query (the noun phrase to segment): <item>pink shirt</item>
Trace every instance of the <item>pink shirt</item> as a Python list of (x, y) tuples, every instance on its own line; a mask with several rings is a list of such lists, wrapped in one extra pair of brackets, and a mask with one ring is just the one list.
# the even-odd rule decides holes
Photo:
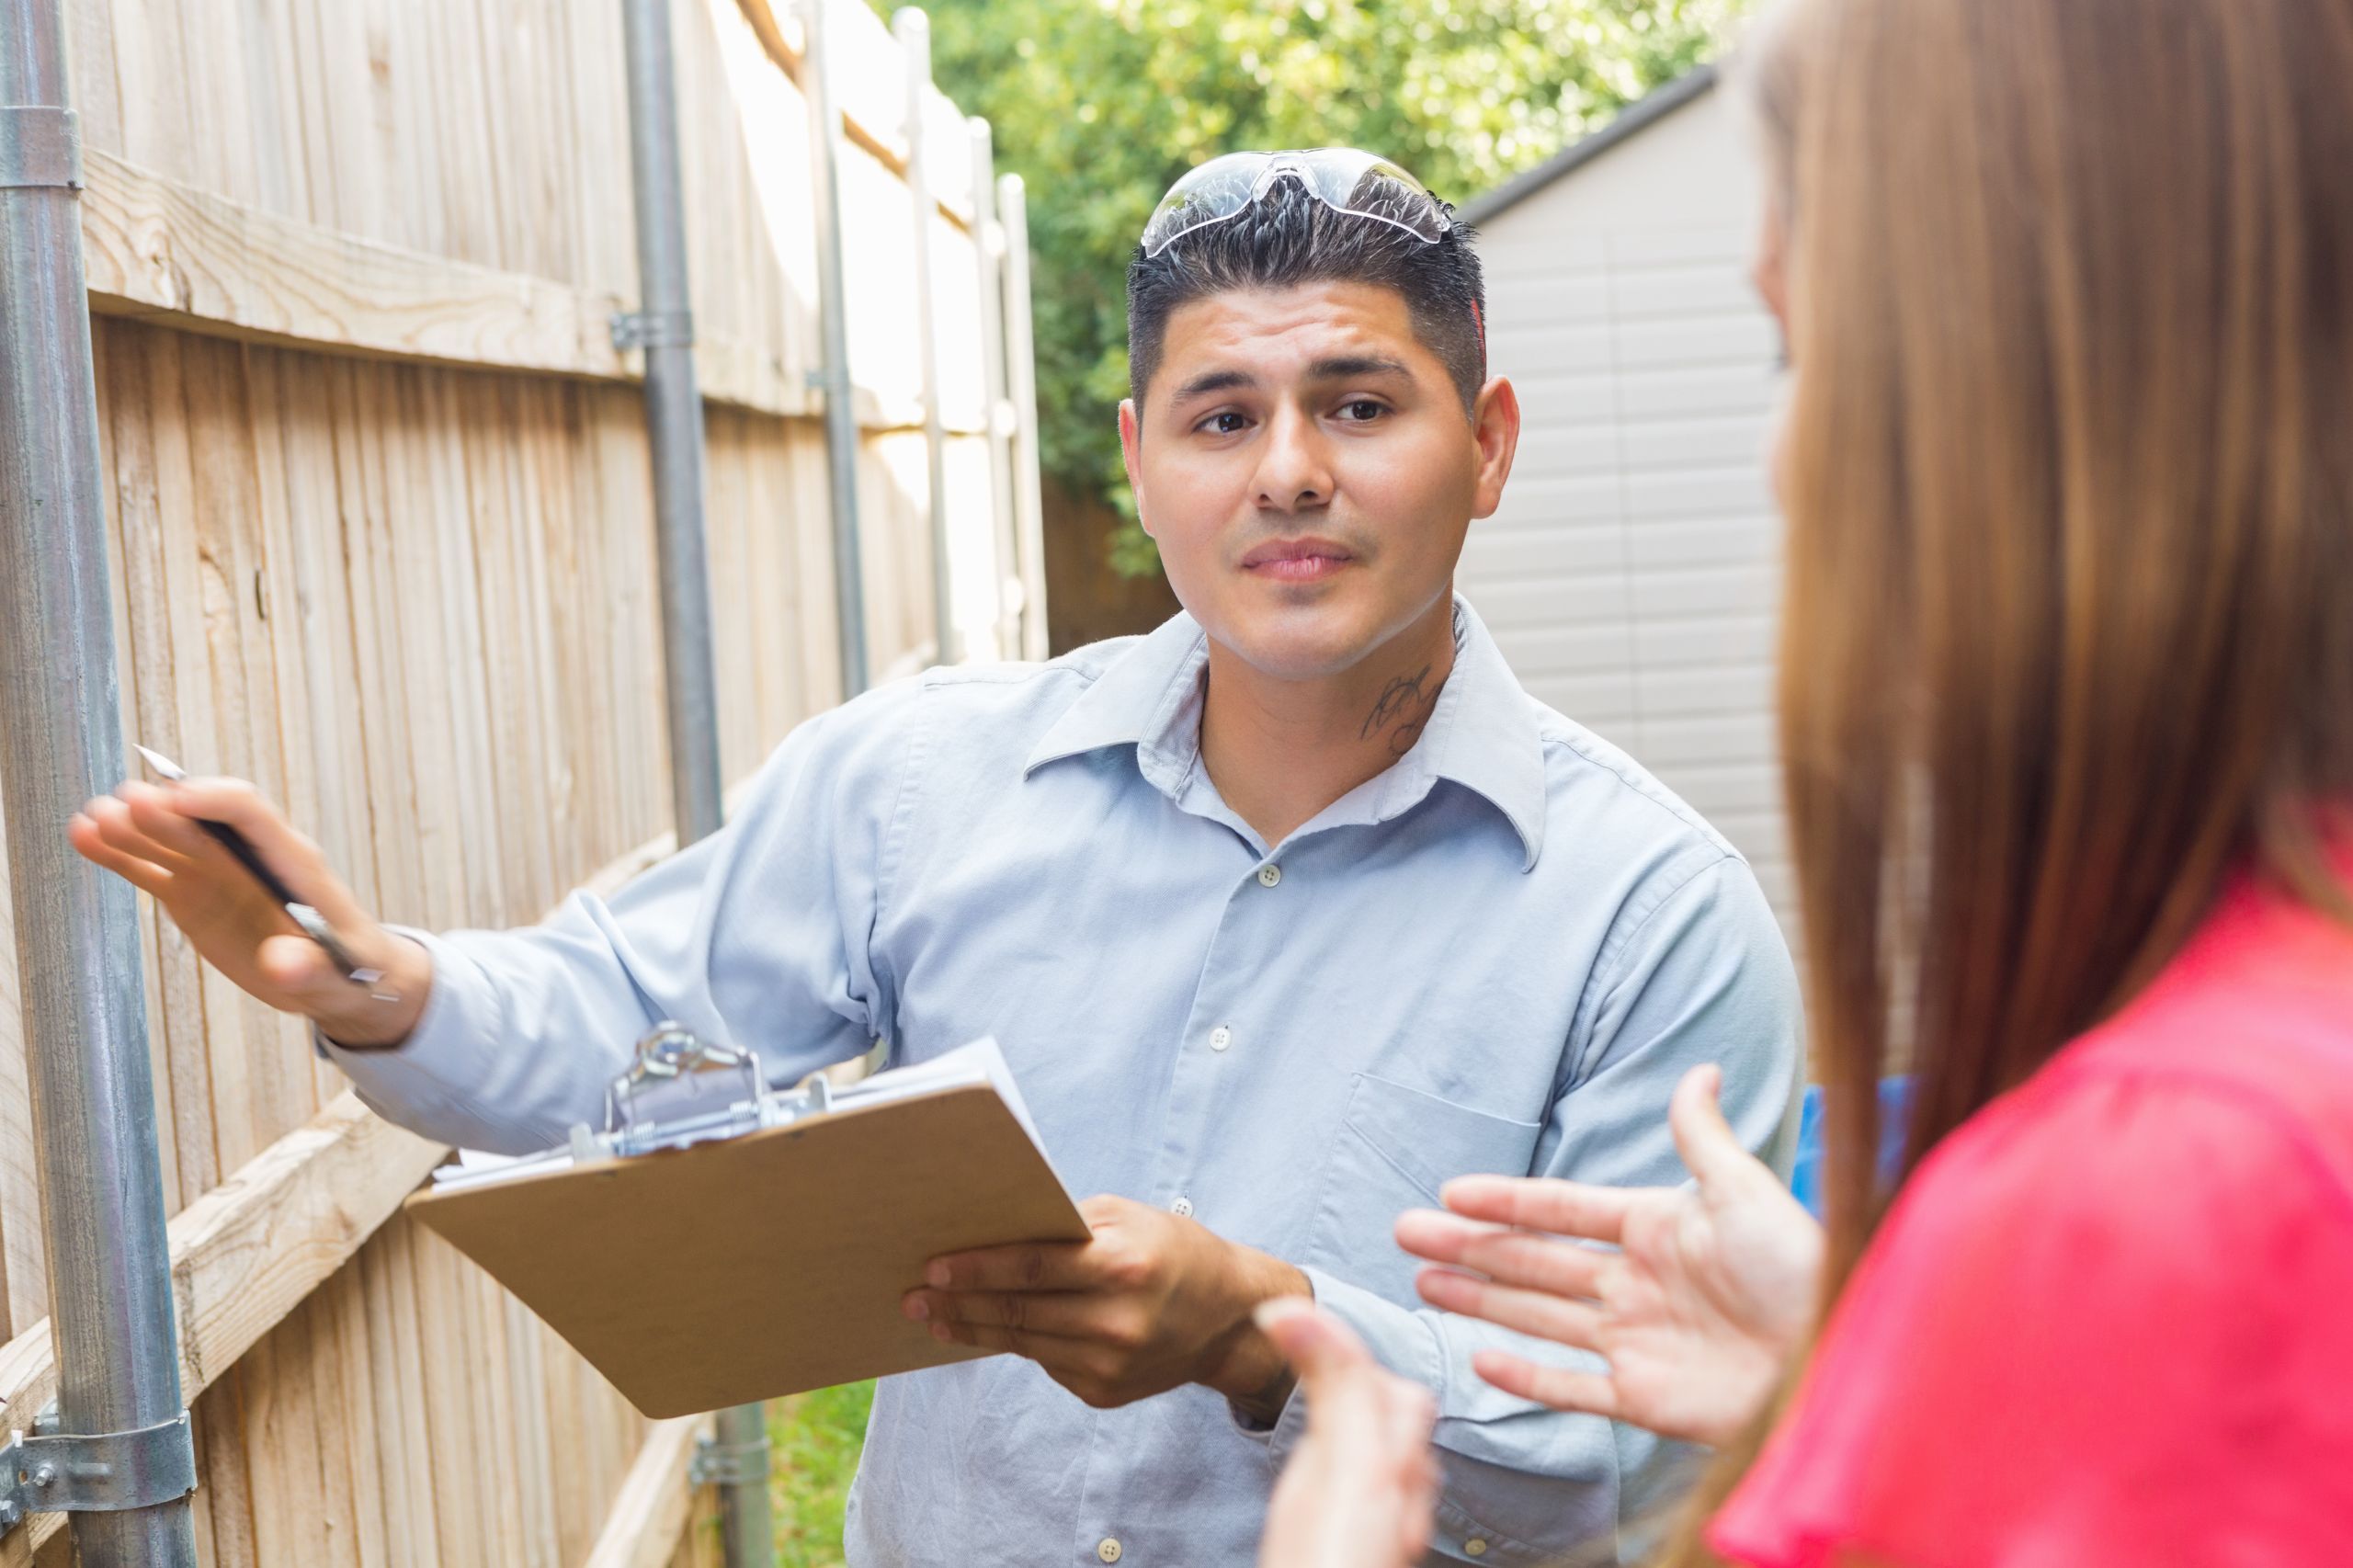
[(1761, 1568), (1806, 1568), (1859, 1558), (1913, 1568), (2072, 1568), (2091, 1564), (2353, 1564), (2353, 931), (2244, 881), (2145, 994), (1949, 1138), (1906, 1187), (1837, 1306), (1795, 1405), (1709, 1533), (1722, 1556)]

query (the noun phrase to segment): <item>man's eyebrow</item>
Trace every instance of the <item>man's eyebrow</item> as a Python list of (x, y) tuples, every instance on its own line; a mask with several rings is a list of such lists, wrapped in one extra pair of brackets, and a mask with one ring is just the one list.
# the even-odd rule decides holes
[(1413, 371), (1403, 362), (1390, 358), (1376, 356), (1344, 356), (1318, 359), (1309, 366), (1308, 378), (1314, 381), (1344, 381), (1385, 376), (1402, 376), (1411, 380)]
[(1172, 404), (1179, 405), (1216, 392), (1254, 388), (1257, 385), (1256, 378), (1245, 371), (1235, 368), (1200, 373), (1179, 386), (1171, 396)]

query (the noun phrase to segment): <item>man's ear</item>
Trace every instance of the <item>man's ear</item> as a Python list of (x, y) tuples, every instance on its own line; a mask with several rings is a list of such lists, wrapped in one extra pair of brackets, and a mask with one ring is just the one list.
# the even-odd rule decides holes
[(1140, 417), (1134, 402), (1132, 398), (1121, 401), (1119, 411), (1119, 426), (1124, 465), (1139, 523), (1148, 537), (1153, 537), (1141, 475), (1140, 447), (1141, 438)]
[(1472, 516), (1479, 520), (1491, 517), (1497, 509), (1513, 464), (1521, 426), (1521, 415), (1515, 391), (1506, 378), (1492, 378), (1480, 392), (1472, 409), (1473, 437), (1479, 453)]

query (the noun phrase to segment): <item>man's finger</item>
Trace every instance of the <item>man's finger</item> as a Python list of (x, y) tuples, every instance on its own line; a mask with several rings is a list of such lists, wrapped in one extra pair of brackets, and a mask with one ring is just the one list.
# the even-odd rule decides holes
[(119, 849), (107, 842), (95, 823), (87, 814), (77, 814), (69, 824), (68, 837), (77, 851), (98, 867), (117, 874), (142, 891), (161, 898), (172, 881), (172, 873), (161, 865)]
[(1051, 1369), (1062, 1368), (1086, 1369), (1088, 1353), (1094, 1348), (1092, 1341), (1066, 1338), (1023, 1330), (970, 1324), (937, 1323), (930, 1324), (931, 1336), (938, 1342), (1018, 1355)]
[(1395, 1224), (1395, 1239), (1404, 1251), (1430, 1261), (1481, 1274), (1498, 1282), (1538, 1290), (1560, 1296), (1593, 1297), (1600, 1269), (1617, 1255), (1522, 1232), (1501, 1229), (1430, 1210), (1408, 1210)]
[(305, 1012), (324, 1011), (350, 1001), (354, 990), (347, 975), (320, 946), (307, 937), (289, 932), (265, 937), (256, 949), (256, 961), (262, 977)]
[(1555, 1179), (1472, 1176), (1447, 1182), (1441, 1195), (1448, 1210), (1464, 1218), (1610, 1243), (1620, 1241), (1627, 1213), (1647, 1189), (1601, 1187)]
[(314, 848), (292, 825), (278, 808), (246, 780), (228, 778), (191, 778), (173, 785), (169, 790), (174, 807), (190, 817), (221, 823), (237, 829), (281, 875), (301, 869)]
[(1620, 1415), (1620, 1402), (1614, 1382), (1608, 1376), (1540, 1365), (1507, 1352), (1489, 1349), (1473, 1354), (1473, 1369), (1481, 1379), (1504, 1392), (1563, 1411), (1586, 1413), (1614, 1418)]
[(1473, 1317), (1575, 1347), (1595, 1349), (1600, 1317), (1595, 1307), (1540, 1292), (1503, 1286), (1445, 1268), (1423, 1268), (1416, 1277), (1416, 1287), (1425, 1301), (1440, 1310)]
[(1701, 1186), (1735, 1179), (1755, 1164), (1753, 1157), (1742, 1145), (1719, 1108), (1722, 1070), (1710, 1064), (1692, 1068), (1683, 1076), (1670, 1100), (1669, 1127), (1679, 1155)]
[(1085, 1292), (1024, 1292), (943, 1291), (926, 1290), (908, 1292), (903, 1302), (903, 1311), (915, 1321), (1006, 1328), (1071, 1338), (1104, 1338), (1104, 1304), (1101, 1297)]
[(1082, 1290), (1094, 1283), (1092, 1272), (1086, 1267), (1084, 1256), (1091, 1243), (1027, 1244), (948, 1255), (930, 1260), (924, 1281), (935, 1290), (1025, 1292)]
[(129, 805), (122, 800), (110, 796), (95, 799), (84, 806), (80, 817), (93, 824), (98, 840), (117, 851), (150, 862), (176, 874), (191, 865), (188, 857), (143, 833), (133, 821)]
[(150, 839), (196, 862), (227, 864), (223, 849), (199, 827), (194, 814), (182, 807), (172, 790), (135, 780), (121, 785), (116, 794), (127, 809), (132, 824)]

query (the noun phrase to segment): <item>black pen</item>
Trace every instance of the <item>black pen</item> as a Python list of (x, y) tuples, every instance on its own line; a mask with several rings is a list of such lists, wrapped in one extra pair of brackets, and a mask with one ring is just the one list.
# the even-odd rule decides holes
[[(302, 933), (324, 950), (353, 983), (368, 988), (378, 1001), (399, 1001), (397, 994), (381, 988), (385, 978), (382, 970), (358, 963), (316, 909), (297, 897), (269, 868), (240, 832), (226, 823), (197, 817), (198, 824), (253, 875), (273, 899), (278, 903)], [(152, 771), (169, 783), (184, 782), (188, 775), (175, 762), (142, 745), (134, 745)]]

